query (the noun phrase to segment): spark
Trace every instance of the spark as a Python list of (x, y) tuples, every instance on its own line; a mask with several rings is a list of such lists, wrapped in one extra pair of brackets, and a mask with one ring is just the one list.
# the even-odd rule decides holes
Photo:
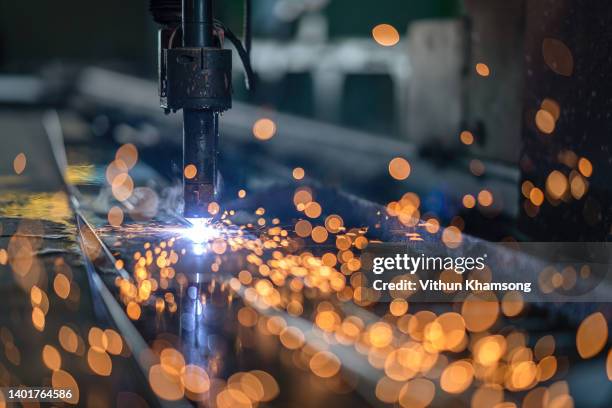
[(212, 239), (217, 235), (215, 229), (210, 226), (210, 218), (190, 218), (186, 220), (190, 221), (191, 227), (187, 228), (184, 234), (187, 238), (191, 240), (195, 244), (201, 244)]

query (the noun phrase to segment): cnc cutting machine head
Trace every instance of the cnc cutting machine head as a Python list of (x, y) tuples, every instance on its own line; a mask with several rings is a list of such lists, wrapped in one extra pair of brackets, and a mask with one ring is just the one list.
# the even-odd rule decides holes
[(245, 0), (244, 45), (231, 30), (213, 17), (213, 0), (151, 0), (150, 8), (156, 22), (162, 25), (158, 39), (159, 89), (161, 107), (168, 113), (183, 110), (183, 172), (184, 204), (183, 215), (189, 219), (210, 218), (209, 205), (215, 201), (218, 190), (218, 170), (217, 166), (219, 127), (219, 114), (231, 108), (232, 78), (232, 51), (222, 48), (225, 37), (235, 46), (245, 68), (248, 88), (252, 86), (253, 74), (250, 64), (250, 0)]

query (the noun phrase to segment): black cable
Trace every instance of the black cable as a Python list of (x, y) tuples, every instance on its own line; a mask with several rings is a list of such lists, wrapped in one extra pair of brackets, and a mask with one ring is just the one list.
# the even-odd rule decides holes
[(243, 28), (244, 46), (246, 52), (250, 59), (251, 50), (252, 34), (252, 0), (244, 0), (244, 24)]
[(226, 26), (221, 22), (215, 19), (215, 24), (224, 32), (226, 37), (233, 45), (236, 49), (243, 65), (245, 70), (245, 85), (248, 90), (253, 90), (255, 86), (255, 76), (251, 64), (250, 60), (249, 55), (246, 50), (239, 38)]
[(252, 68), (249, 56), (246, 51), (239, 39), (230, 29), (224, 29), (226, 36), (232, 43), (236, 49), (243, 64), (245, 71), (245, 82), (247, 90), (253, 90), (255, 77)]

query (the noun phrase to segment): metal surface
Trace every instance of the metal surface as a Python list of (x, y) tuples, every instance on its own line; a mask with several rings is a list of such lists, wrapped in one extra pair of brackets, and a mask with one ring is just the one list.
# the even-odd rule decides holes
[[(137, 350), (138, 357), (134, 361), (140, 370), (139, 380), (142, 384), (146, 384), (148, 375), (155, 357), (153, 352), (132, 323), (115, 297), (107, 287), (101, 276), (107, 275), (108, 280), (108, 272), (115, 269), (115, 260), (110, 251), (99, 238), (93, 229), (81, 214), (77, 212), (77, 222), (79, 243), (85, 257), (85, 265), (94, 295), (99, 301), (104, 314), (118, 331), (129, 350)], [(156, 395), (143, 387), (142, 392), (157, 406), (167, 408), (177, 408), (188, 407), (191, 405), (184, 399), (170, 402), (158, 399)], [(121, 269), (116, 272), (124, 278), (130, 277), (125, 270)]]
[[(137, 355), (127, 345), (109, 360), (112, 376), (92, 377), (87, 361), (89, 346), (86, 340), (90, 329), (120, 331), (109, 318), (105, 306), (99, 302), (98, 289), (91, 281), (84, 256), (79, 247), (77, 219), (62, 174), (52, 153), (55, 149), (45, 134), (53, 125), (43, 125), (43, 121), (52, 122), (54, 118), (37, 110), (20, 111), (4, 110), (0, 115), (3, 130), (16, 136), (6, 140), (0, 155), (0, 253), (0, 288), (3, 300), (0, 304), (0, 323), (5, 351), (0, 359), (1, 386), (27, 385), (40, 386), (46, 382), (50, 384), (52, 373), (42, 359), (43, 349), (51, 347), (61, 351), (61, 372), (76, 379), (76, 401), (82, 405), (93, 404), (101, 406), (125, 406), (124, 399), (139, 395), (134, 401), (157, 407), (157, 397), (148, 391), (146, 379), (138, 369)], [(25, 167), (20, 175), (16, 175), (12, 166), (14, 157), (20, 151), (26, 159)], [(63, 349), (61, 330), (74, 332), (75, 348)], [(58, 296), (54, 286), (58, 276), (69, 284), (62, 296)], [(38, 309), (44, 318), (35, 318)]]

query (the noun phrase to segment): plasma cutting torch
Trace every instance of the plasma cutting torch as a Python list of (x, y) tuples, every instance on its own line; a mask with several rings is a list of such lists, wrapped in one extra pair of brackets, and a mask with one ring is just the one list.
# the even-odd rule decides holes
[(159, 92), (161, 106), (167, 114), (183, 109), (183, 175), (184, 217), (197, 222), (210, 217), (207, 206), (216, 199), (219, 187), (217, 162), (220, 114), (232, 107), (232, 51), (223, 48), (224, 38), (230, 40), (236, 49), (245, 69), (246, 87), (252, 89), (253, 75), (250, 63), (251, 31), (251, 0), (244, 0), (244, 45), (227, 26), (213, 18), (213, 0), (151, 0), (150, 9), (156, 22), (162, 25), (158, 35)]

